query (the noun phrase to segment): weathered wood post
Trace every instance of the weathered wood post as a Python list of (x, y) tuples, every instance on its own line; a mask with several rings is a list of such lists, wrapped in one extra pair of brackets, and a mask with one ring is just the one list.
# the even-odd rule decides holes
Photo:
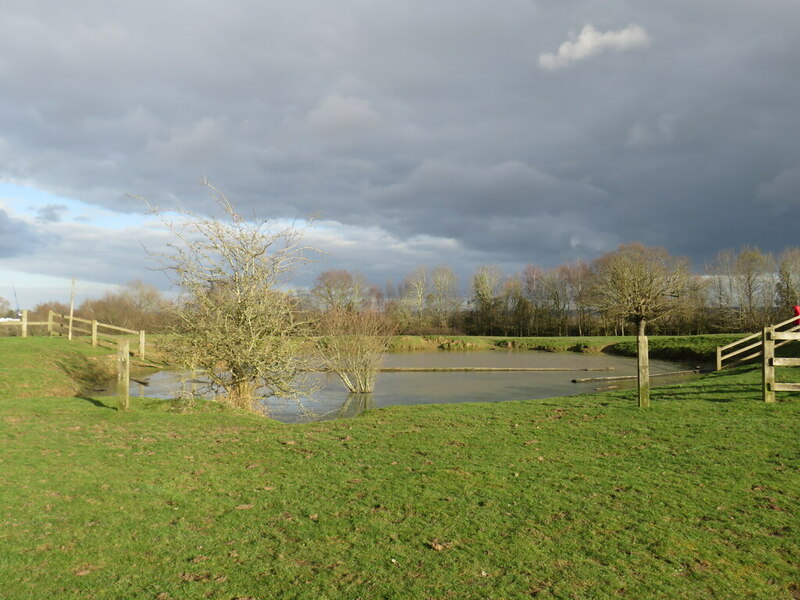
[(716, 371), (721, 371), (722, 369), (722, 351), (721, 347), (718, 346), (716, 349)]
[(72, 341), (73, 327), (74, 304), (75, 294), (75, 279), (73, 276), (72, 281), (71, 289), (70, 308), (69, 318), (68, 333), (68, 340)]
[(53, 332), (53, 318), (54, 314), (52, 310), (48, 310), (47, 327), (48, 336), (52, 338)]
[(121, 340), (118, 342), (117, 365), (117, 386), (118, 410), (128, 410), (129, 406), (130, 365), (129, 350), (129, 340)]
[(638, 406), (646, 408), (650, 406), (650, 392), (649, 369), (648, 340), (646, 335), (641, 334), (637, 336), (637, 355), (638, 377)]
[(762, 379), (763, 395), (764, 402), (776, 402), (774, 386), (775, 386), (775, 370), (774, 366), (775, 348), (775, 344), (772, 327), (765, 327), (763, 331), (762, 343), (763, 353)]
[(21, 337), (27, 337), (28, 327), (28, 310), (23, 310), (21, 317)]
[(139, 355), (138, 353), (140, 359), (145, 359), (145, 330), (140, 330), (139, 333)]
[(92, 320), (91, 327), (92, 343), (92, 347), (96, 347), (97, 345), (97, 339), (98, 321), (96, 320)]

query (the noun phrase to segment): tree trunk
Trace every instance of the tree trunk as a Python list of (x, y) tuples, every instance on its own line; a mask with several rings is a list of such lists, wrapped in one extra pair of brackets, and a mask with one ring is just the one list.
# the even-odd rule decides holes
[(650, 405), (649, 357), (648, 346), (648, 339), (645, 333), (646, 321), (642, 319), (638, 321), (637, 348), (638, 384), (638, 403), (639, 407), (648, 408)]

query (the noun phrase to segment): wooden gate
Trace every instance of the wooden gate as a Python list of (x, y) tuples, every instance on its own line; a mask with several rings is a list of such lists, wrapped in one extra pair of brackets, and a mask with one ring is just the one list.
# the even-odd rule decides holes
[(774, 327), (768, 327), (763, 330), (763, 398), (765, 402), (776, 402), (775, 392), (785, 392), (800, 391), (800, 383), (784, 383), (775, 381), (775, 367), (800, 367), (800, 357), (775, 357), (775, 347), (790, 342), (800, 340), (800, 331), (776, 331)]

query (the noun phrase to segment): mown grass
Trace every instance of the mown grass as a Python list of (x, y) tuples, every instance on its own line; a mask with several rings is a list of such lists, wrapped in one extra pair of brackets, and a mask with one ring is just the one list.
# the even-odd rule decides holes
[[(151, 599), (238, 598), (796, 598), (800, 593), (800, 529), (796, 515), (800, 499), (799, 399), (772, 405), (761, 403), (758, 369), (748, 368), (709, 376), (690, 384), (654, 389), (652, 410), (637, 409), (632, 391), (540, 401), (389, 408), (371, 412), (353, 420), (286, 426), (254, 415), (215, 411), (178, 415), (164, 401), (134, 400), (131, 412), (116, 412), (112, 399), (37, 396), (21, 399), (4, 393), (0, 403), (0, 597), (9, 600), (35, 598)], [(4, 341), (0, 341), (0, 360), (8, 355)]]

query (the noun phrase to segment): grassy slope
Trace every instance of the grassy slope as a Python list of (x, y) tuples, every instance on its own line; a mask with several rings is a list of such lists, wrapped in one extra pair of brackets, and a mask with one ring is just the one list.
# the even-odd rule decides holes
[[(757, 369), (712, 375), (692, 384), (655, 389), (651, 411), (638, 410), (629, 392), (540, 401), (389, 408), (346, 421), (287, 427), (252, 415), (210, 412), (186, 415), (163, 411), (165, 402), (135, 401), (133, 411), (123, 414), (96, 399), (35, 397), (22, 399), (0, 391), (0, 596), (4, 598), (202, 598), (796, 598), (800, 592), (800, 533), (796, 512), (800, 502), (800, 452), (797, 444), (800, 403), (762, 404)], [(0, 342), (0, 365), (24, 352)]]
[[(559, 337), (523, 337), (519, 338), (480, 336), (398, 336), (393, 340), (392, 349), (396, 351), (444, 349), (449, 350), (482, 350), (505, 349), (532, 350), (555, 352), (608, 352), (629, 356), (636, 356), (636, 340), (635, 336)], [(742, 334), (711, 334), (698, 336), (650, 336), (650, 353), (652, 358), (714, 362), (716, 347), (730, 343), (742, 337)]]

